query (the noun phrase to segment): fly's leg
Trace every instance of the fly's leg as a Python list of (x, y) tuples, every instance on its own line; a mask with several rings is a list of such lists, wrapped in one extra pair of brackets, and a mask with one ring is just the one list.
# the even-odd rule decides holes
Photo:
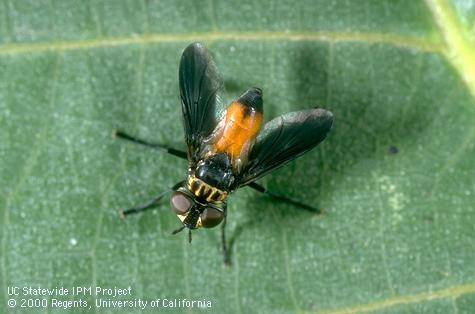
[(224, 263), (226, 266), (230, 266), (231, 264), (230, 257), (227, 244), (226, 241), (225, 229), (226, 225), (226, 215), (221, 225), (221, 239), (222, 245), (223, 259)]
[(130, 135), (126, 133), (119, 130), (114, 129), (112, 133), (112, 138), (118, 137), (139, 144), (152, 148), (157, 149), (163, 150), (172, 155), (183, 159), (187, 159), (187, 153), (183, 151), (172, 148), (167, 145), (155, 143), (151, 143)]
[(267, 195), (275, 199), (295, 206), (312, 212), (313, 213), (317, 214), (321, 214), (323, 212), (319, 209), (304, 203), (293, 200), (284, 196), (280, 195), (268, 190), (263, 186), (254, 182), (250, 182), (247, 186), (257, 191)]
[(158, 195), (151, 200), (146, 203), (129, 208), (125, 210), (120, 210), (119, 215), (120, 213), (120, 217), (124, 219), (127, 215), (134, 214), (146, 211), (147, 210), (152, 209), (157, 206), (158, 206), (158, 203), (163, 197), (164, 196), (169, 193), (169, 190)]
[[(114, 129), (112, 133), (113, 138), (118, 137), (130, 141), (134, 143), (143, 145), (154, 149), (158, 149), (163, 150), (172, 155), (183, 159), (187, 159), (187, 153), (162, 144), (152, 143), (145, 141), (133, 136), (119, 130)], [(144, 204), (138, 205), (125, 210), (120, 210), (120, 216), (123, 218), (128, 215), (142, 212), (147, 210), (152, 209), (157, 206), (159, 201), (167, 194), (172, 191), (176, 189), (183, 184), (183, 180), (173, 186), (171, 189), (161, 193), (149, 201)]]
[(125, 210), (120, 210), (119, 214), (121, 218), (124, 218), (129, 215), (132, 214), (140, 213), (158, 206), (158, 202), (166, 195), (171, 192), (175, 190), (179, 187), (183, 185), (184, 181), (181, 181), (176, 184), (170, 189), (166, 191), (161, 193), (149, 201), (143, 204), (129, 208)]

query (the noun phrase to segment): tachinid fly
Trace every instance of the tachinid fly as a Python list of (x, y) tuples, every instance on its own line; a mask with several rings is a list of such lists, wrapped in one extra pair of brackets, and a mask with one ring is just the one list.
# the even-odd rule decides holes
[(175, 184), (171, 189), (160, 194), (145, 204), (121, 211), (124, 216), (154, 207), (162, 197), (171, 192), (170, 204), (183, 225), (172, 233), (178, 233), (185, 228), (189, 228), (189, 239), (191, 243), (191, 230), (202, 227), (211, 228), (222, 223), (222, 245), (224, 253), (225, 263), (229, 263), (225, 237), (225, 229), (227, 210), (227, 199), (230, 194), (239, 188), (247, 186), (281, 201), (315, 212), (320, 212), (316, 208), (274, 193), (254, 182), (272, 171), (308, 151), (324, 140), (331, 128), (333, 121), (333, 114), (326, 110), (317, 108), (288, 113), (280, 116), (263, 125), (263, 106), (262, 89), (255, 87), (249, 89), (231, 103), (224, 112), (218, 116), (219, 95), (223, 85), (211, 56), (202, 44), (193, 43), (184, 50), (179, 67), (179, 81), (185, 137), (187, 148), (186, 152), (178, 150), (162, 144), (149, 143), (120, 131), (114, 131), (116, 136), (144, 145), (164, 150), (173, 155), (189, 161), (187, 178)]

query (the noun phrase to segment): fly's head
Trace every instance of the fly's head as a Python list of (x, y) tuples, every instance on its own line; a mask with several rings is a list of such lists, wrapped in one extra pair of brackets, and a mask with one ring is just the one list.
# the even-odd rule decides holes
[(221, 223), (225, 217), (226, 213), (226, 202), (214, 203), (199, 202), (196, 198), (194, 194), (184, 187), (180, 187), (171, 195), (170, 202), (172, 208), (181, 221), (183, 226), (173, 232), (174, 234), (182, 231), (186, 226), (190, 231), (190, 243), (191, 241), (191, 229), (195, 229), (203, 227), (206, 228), (213, 228)]

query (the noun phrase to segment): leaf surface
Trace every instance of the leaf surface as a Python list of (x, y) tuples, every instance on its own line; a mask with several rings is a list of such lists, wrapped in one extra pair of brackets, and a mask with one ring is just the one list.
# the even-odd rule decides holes
[[(215, 313), (468, 313), (475, 307), (475, 261), (474, 238), (475, 206), (475, 94), (474, 1), (453, 0), (401, 1), (248, 1), (4, 1), (0, 4), (0, 312), (7, 312), (7, 287), (40, 286), (45, 288), (83, 286), (132, 288), (131, 298), (209, 300)], [(179, 224), (166, 201), (155, 211), (120, 220), (117, 210), (142, 203), (185, 177), (187, 163), (151, 149), (111, 138), (111, 131), (116, 127), (142, 138), (184, 148), (178, 89), (178, 65), (181, 51), (193, 41), (202, 41), (213, 53), (226, 84), (228, 102), (252, 85), (263, 88), (266, 120), (290, 111), (319, 106), (333, 111), (335, 120), (332, 132), (318, 148), (261, 180), (269, 189), (324, 209), (324, 216), (316, 216), (242, 188), (229, 199), (228, 237), (232, 253), (232, 268), (222, 267), (219, 229), (196, 231), (190, 246), (184, 234), (169, 235)], [(177, 308), (172, 312), (195, 312), (199, 309)], [(96, 308), (96, 312), (114, 312), (114, 309)], [(82, 297), (93, 305), (94, 295)], [(141, 312), (136, 307), (123, 312)]]

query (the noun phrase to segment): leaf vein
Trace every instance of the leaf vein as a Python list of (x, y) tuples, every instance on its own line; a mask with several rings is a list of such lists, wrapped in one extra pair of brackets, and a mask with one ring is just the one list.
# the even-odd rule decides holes
[(336, 42), (361, 42), (371, 44), (386, 44), (409, 49), (415, 49), (428, 52), (443, 52), (443, 45), (429, 40), (416, 37), (407, 36), (391, 33), (335, 32), (307, 32), (303, 31), (287, 32), (280, 31), (268, 32), (264, 31), (244, 32), (221, 32), (216, 31), (212, 32), (188, 33), (175, 33), (171, 34), (161, 33), (150, 33), (120, 37), (100, 37), (92, 39), (28, 43), (19, 43), (5, 44), (0, 47), (0, 55), (5, 54), (12, 55), (24, 53), (34, 53), (48, 51), (54, 51), (94, 49), (100, 47), (111, 47), (129, 45), (139, 45), (169, 42), (209, 41), (230, 40), (255, 41), (274, 41), (278, 40), (299, 41), (318, 41), (335, 43)]
[[(47, 138), (47, 134), (52, 124), (45, 120), (42, 130), (39, 133), (38, 139), (33, 147), (29, 156), (24, 165), (17, 183), (13, 189), (6, 198), (3, 218), (1, 252), (0, 271), (2, 275), (2, 283), (5, 290), (3, 295), (7, 295), (7, 281), (6, 258), (8, 229), (10, 210), (11, 205), (15, 198), (16, 194), (24, 184), (28, 176), (35, 166), (40, 152), (40, 148)], [(54, 70), (52, 80), (51, 94), (49, 102), (49, 112), (52, 112), (56, 101), (56, 91), (58, 79), (61, 57), (58, 53), (54, 65)], [(46, 120), (49, 120), (50, 116), (47, 116)]]
[(475, 293), (475, 282), (471, 283), (455, 285), (444, 289), (434, 291), (430, 291), (414, 294), (396, 296), (381, 300), (364, 304), (357, 304), (342, 308), (324, 310), (315, 312), (313, 313), (322, 314), (348, 314), (370, 312), (384, 309), (403, 304), (411, 304), (434, 300), (438, 299), (453, 298), (455, 299), (463, 295)]

